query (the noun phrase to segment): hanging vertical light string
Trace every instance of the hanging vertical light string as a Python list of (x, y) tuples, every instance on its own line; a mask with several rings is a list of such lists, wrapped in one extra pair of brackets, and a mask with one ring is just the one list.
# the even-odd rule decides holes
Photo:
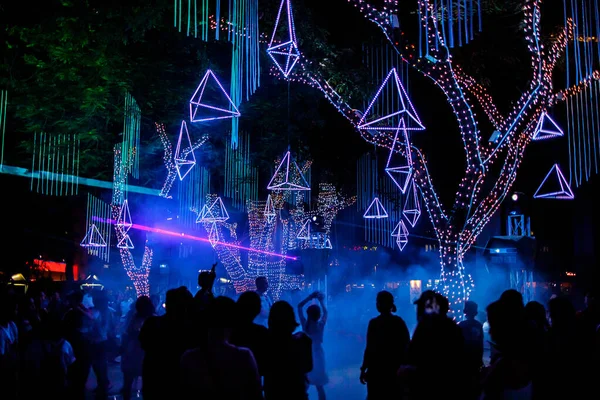
[(197, 166), (190, 171), (189, 176), (178, 184), (178, 191), (179, 211), (177, 216), (179, 223), (183, 226), (193, 230), (199, 229), (199, 224), (196, 223), (198, 214), (204, 207), (206, 197), (210, 192), (210, 172), (204, 167)]
[(61, 134), (51, 135), (44, 132), (40, 133), (34, 133), (30, 190), (44, 195), (63, 196), (78, 195), (79, 171), (79, 140), (73, 135)]
[(97, 257), (107, 263), (110, 261), (111, 231), (111, 205), (88, 193), (87, 199), (86, 222), (86, 230), (92, 225), (94, 225), (102, 238), (105, 242), (107, 246), (92, 246), (86, 247), (88, 254)]
[[(391, 46), (387, 41), (379, 41), (375, 43), (363, 44), (363, 63), (371, 72), (371, 83), (373, 87), (379, 87), (391, 69), (396, 68), (400, 78), (404, 85), (408, 95), (408, 64), (403, 62), (400, 56)], [(386, 92), (379, 96), (371, 109), (374, 116), (383, 116), (391, 114), (398, 110), (401, 106), (399, 97), (394, 94), (394, 85), (387, 85), (383, 90)], [(368, 98), (363, 101), (363, 110), (368, 108), (369, 103)]]
[(225, 185), (224, 196), (231, 199), (233, 207), (242, 210), (246, 209), (248, 200), (258, 200), (258, 169), (252, 166), (250, 154), (250, 135), (244, 132), (238, 138), (239, 142), (237, 148), (233, 148), (230, 143), (226, 146), (225, 153)]
[[(258, 23), (258, 0), (235, 0), (229, 2), (230, 8), (229, 12), (231, 27), (228, 36), (232, 44), (231, 89), (230, 96), (234, 104), (238, 109), (244, 98), (247, 102), (250, 97), (257, 89), (260, 84), (259, 41), (260, 37)], [(235, 149), (238, 144), (239, 124), (239, 119), (232, 118), (231, 146)]]
[(6, 131), (6, 116), (8, 101), (8, 92), (5, 90), (0, 90), (0, 130), (2, 137), (1, 149), (0, 156), (0, 170), (3, 168), (4, 162), (5, 133)]
[[(426, 13), (433, 12), (437, 17), (440, 22), (441, 34), (447, 46), (451, 48), (460, 47), (467, 44), (474, 39), (475, 26), (480, 33), (482, 29), (482, 17), (481, 0), (434, 0), (432, 9), (426, 9)], [(419, 31), (419, 53), (420, 57), (427, 57), (429, 48), (427, 28), (421, 24)], [(429, 15), (422, 15), (419, 9), (419, 20), (429, 19)], [(439, 47), (439, 42), (434, 44)]]
[(124, 111), (123, 136), (121, 153), (123, 158), (122, 163), (127, 173), (130, 173), (134, 178), (139, 179), (139, 163), (141, 111), (137, 103), (130, 93), (126, 93)]
[(573, 18), (573, 46), (566, 49), (566, 86), (588, 82), (582, 88), (566, 98), (567, 130), (567, 135), (569, 154), (569, 185), (577, 187), (588, 181), (593, 175), (598, 173), (600, 161), (600, 116), (598, 99), (593, 95), (598, 93), (600, 83), (598, 74), (593, 72), (600, 59), (600, 0), (564, 0), (563, 8), (566, 27), (569, 18)]

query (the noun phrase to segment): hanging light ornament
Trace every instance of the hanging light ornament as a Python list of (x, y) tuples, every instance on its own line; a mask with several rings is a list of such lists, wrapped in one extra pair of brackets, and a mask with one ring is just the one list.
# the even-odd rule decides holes
[(297, 44), (292, 8), (290, 0), (282, 0), (278, 13), (273, 33), (267, 49), (267, 52), (277, 67), (286, 78), (289, 76), (292, 70), (300, 58), (300, 53)]

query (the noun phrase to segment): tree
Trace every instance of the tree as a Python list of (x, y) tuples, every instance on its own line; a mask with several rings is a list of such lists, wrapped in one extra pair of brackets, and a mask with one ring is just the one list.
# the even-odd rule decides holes
[[(541, 0), (525, 0), (523, 7), (524, 20), (523, 25), (532, 68), (532, 75), (527, 89), (507, 114), (501, 114), (487, 89), (453, 62), (451, 52), (442, 35), (443, 16), (437, 7), (439, 3), (428, 0), (417, 0), (418, 23), (422, 28), (424, 45), (419, 55), (419, 46), (407, 43), (389, 21), (399, 13), (398, 0), (385, 0), (379, 9), (362, 0), (348, 0), (356, 7), (377, 27), (402, 59), (441, 90), (456, 117), (464, 149), (465, 161), (464, 172), (451, 207), (442, 205), (428, 169), (428, 161), (423, 151), (408, 140), (395, 140), (397, 132), (389, 130), (368, 130), (359, 128), (363, 116), (347, 103), (321, 73), (313, 68), (311, 62), (302, 60), (289, 78), (316, 87), (360, 133), (367, 142), (403, 155), (412, 162), (413, 178), (421, 193), (439, 244), (440, 254), (442, 292), (449, 297), (452, 307), (459, 307), (469, 297), (470, 289), (463, 263), (466, 254), (505, 198), (515, 180), (526, 149), (536, 131), (536, 126), (548, 108), (565, 98), (570, 91), (554, 92), (553, 87), (553, 72), (569, 41), (573, 39), (573, 26), (572, 21), (554, 37), (554, 41), (545, 46), (540, 32)], [(482, 109), (494, 128), (494, 140), (488, 140), (479, 129), (483, 122), (477, 118), (475, 104)]]

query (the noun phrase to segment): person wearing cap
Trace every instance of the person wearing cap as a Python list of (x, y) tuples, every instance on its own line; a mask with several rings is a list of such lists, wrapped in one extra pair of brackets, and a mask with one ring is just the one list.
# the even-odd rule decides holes
[(382, 291), (377, 294), (376, 306), (380, 315), (370, 320), (368, 327), (363, 362), (361, 367), (360, 382), (367, 385), (368, 400), (386, 399), (401, 396), (402, 390), (397, 377), (397, 371), (406, 362), (407, 350), (410, 340), (410, 335), (405, 322), (401, 317), (393, 314), (396, 310), (393, 295), (387, 291)]
[(460, 328), (447, 314), (449, 310), (449, 303), (446, 297), (433, 291), (425, 291), (416, 302), (418, 323), (412, 336), (408, 351), (408, 366), (403, 366), (399, 373), (409, 379), (411, 398), (422, 400), (449, 398), (464, 398), (464, 386), (455, 384), (464, 380), (464, 339)]

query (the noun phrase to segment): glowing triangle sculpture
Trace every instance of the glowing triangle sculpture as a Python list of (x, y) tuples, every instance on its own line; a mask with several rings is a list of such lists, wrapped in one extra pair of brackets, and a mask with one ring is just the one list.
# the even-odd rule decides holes
[(174, 161), (180, 181), (183, 180), (186, 176), (196, 164), (196, 160), (186, 122), (183, 119), (181, 126), (174, 157)]
[(214, 120), (239, 117), (240, 113), (230, 97), (212, 71), (208, 69), (190, 100), (190, 122), (204, 122)]
[(363, 215), (363, 218), (370, 219), (376, 219), (387, 218), (388, 214), (384, 207), (378, 198), (379, 197), (375, 197)]
[(391, 235), (391, 236), (396, 237), (396, 242), (400, 250), (401, 251), (402, 251), (408, 242), (408, 238), (409, 234), (408, 230), (405, 225), (403, 221), (400, 221), (396, 226)]
[(533, 136), (532, 139), (537, 141), (540, 140), (550, 139), (552, 138), (564, 136), (564, 132), (549, 115), (545, 112), (543, 112), (538, 123)]
[(323, 248), (326, 249), (332, 249), (332, 245), (330, 240), (328, 237), (325, 241)]
[(269, 194), (267, 198), (267, 201), (265, 207), (264, 214), (268, 221), (271, 222), (275, 218), (276, 214), (276, 213), (271, 195)]
[(214, 222), (214, 218), (208, 206), (204, 205), (198, 215), (196, 222), (197, 223)]
[(117, 248), (122, 249), (134, 249), (134, 246), (129, 235), (128, 236), (127, 232), (119, 242), (118, 241)]
[(116, 226), (121, 228), (124, 232), (126, 232), (133, 226), (130, 211), (128, 205), (128, 200), (124, 200), (123, 204), (120, 211)]
[(311, 190), (308, 184), (296, 162), (291, 160), (291, 155), (289, 150), (284, 156), (268, 185), (266, 189), (273, 190), (277, 190), (284, 191), (282, 190), (298, 191)]
[(83, 247), (106, 247), (107, 245), (105, 240), (102, 236), (95, 224), (91, 224), (84, 238), (80, 244)]
[(562, 173), (558, 164), (554, 164), (535, 193), (533, 198), (554, 199), (560, 199), (569, 200), (574, 199), (574, 195), (569, 184)]
[[(375, 95), (373, 99), (359, 121), (358, 128), (364, 130), (396, 130), (399, 125), (401, 119), (405, 119), (406, 125), (405, 129), (410, 130), (424, 130), (425, 128), (414, 108), (399, 78), (396, 68), (392, 68)], [(387, 104), (398, 104), (397, 111), (384, 116), (374, 115), (373, 107), (378, 100), (381, 95), (383, 99)]]
[[(412, 160), (410, 150), (410, 144), (407, 131), (403, 120), (401, 120), (397, 129), (391, 150), (390, 151), (386, 165), (385, 171), (402, 192), (405, 193), (413, 173)], [(403, 145), (407, 149), (404, 156), (394, 150)], [(399, 141), (404, 140), (404, 144)]]
[(411, 183), (411, 187), (408, 191), (405, 201), (403, 211), (403, 217), (407, 220), (411, 227), (415, 227), (421, 215), (421, 208), (417, 188), (413, 180)]
[(311, 231), (310, 226), (311, 222), (308, 218), (308, 220), (306, 220), (298, 233), (296, 238), (298, 239), (305, 240), (310, 240), (311, 238)]
[(215, 222), (223, 222), (228, 220), (229, 216), (221, 198), (218, 196), (209, 208), (210, 213)]
[(208, 237), (208, 239), (212, 247), (215, 248), (218, 243), (220, 240), (219, 231), (216, 222), (213, 222), (210, 229)]
[[(297, 44), (295, 29), (294, 25), (292, 8), (290, 0), (282, 0), (271, 39), (268, 47), (267, 52), (281, 73), (287, 78), (300, 58), (300, 53)], [(284, 34), (277, 34), (282, 30)]]

